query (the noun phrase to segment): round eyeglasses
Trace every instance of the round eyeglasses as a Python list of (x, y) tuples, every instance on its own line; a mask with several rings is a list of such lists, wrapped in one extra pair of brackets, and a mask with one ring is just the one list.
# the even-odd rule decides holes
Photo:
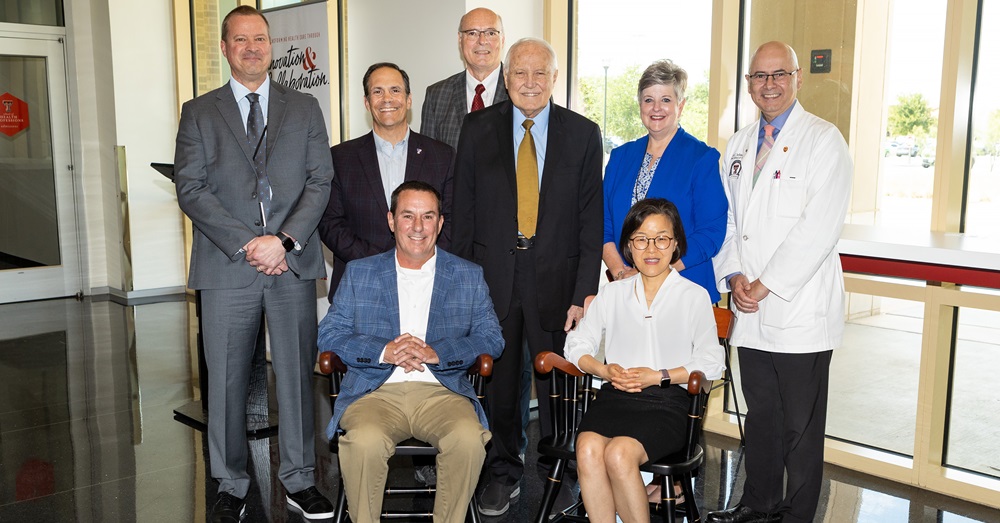
[(649, 246), (651, 241), (656, 248), (660, 250), (665, 250), (669, 248), (674, 238), (662, 235), (651, 239), (644, 236), (636, 237), (630, 239), (630, 243), (633, 248), (639, 251), (645, 251)]

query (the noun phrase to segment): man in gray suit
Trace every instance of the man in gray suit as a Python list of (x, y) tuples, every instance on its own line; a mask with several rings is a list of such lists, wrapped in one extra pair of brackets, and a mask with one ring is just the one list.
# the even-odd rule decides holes
[(502, 20), (495, 12), (485, 8), (476, 8), (465, 14), (461, 19), (458, 31), (458, 43), (466, 69), (428, 87), (422, 108), (420, 133), (443, 142), (457, 149), (462, 122), (466, 114), (508, 99), (504, 81), (501, 60), (505, 41)]
[(221, 50), (231, 66), (232, 78), (228, 84), (184, 104), (176, 140), (175, 169), (178, 204), (194, 224), (189, 287), (201, 291), (201, 317), (210, 386), (208, 436), (211, 473), (220, 483), (211, 521), (240, 521), (245, 515), (250, 478), (247, 472), (246, 403), (252, 355), (266, 313), (279, 412), (279, 478), (286, 489), (288, 506), (310, 519), (332, 517), (332, 504), (314, 487), (315, 443), (311, 378), (316, 354), (316, 278), (326, 275), (316, 226), (328, 201), (333, 172), (323, 114), (314, 98), (269, 81), (267, 71), (272, 55), (267, 21), (256, 9), (241, 5), (223, 20)]

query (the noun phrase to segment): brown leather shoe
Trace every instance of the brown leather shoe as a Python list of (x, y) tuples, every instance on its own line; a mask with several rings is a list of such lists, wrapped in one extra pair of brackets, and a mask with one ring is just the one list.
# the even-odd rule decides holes
[(742, 504), (738, 504), (737, 506), (726, 510), (714, 511), (707, 514), (705, 521), (708, 523), (780, 523), (781, 519), (780, 514), (770, 514), (763, 512), (756, 511)]

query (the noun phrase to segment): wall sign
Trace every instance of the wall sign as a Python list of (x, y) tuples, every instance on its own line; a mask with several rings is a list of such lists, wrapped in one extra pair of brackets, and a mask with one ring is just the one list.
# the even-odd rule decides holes
[(10, 137), (12, 137), (29, 127), (29, 117), (28, 104), (7, 92), (0, 96), (0, 132)]

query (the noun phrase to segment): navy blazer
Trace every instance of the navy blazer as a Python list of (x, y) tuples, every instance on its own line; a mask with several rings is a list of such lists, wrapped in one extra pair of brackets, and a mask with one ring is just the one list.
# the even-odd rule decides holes
[[(333, 351), (349, 368), (341, 387), (327, 431), (327, 437), (332, 439), (339, 427), (339, 421), (347, 408), (355, 401), (380, 387), (391, 375), (396, 366), (380, 362), (380, 355), (387, 344), (400, 334), (399, 305), (395, 259), (396, 249), (384, 253), (350, 262), (327, 315), (320, 321), (318, 343), (320, 351)], [(483, 426), (488, 428), (488, 422), (471, 383), (466, 376), (468, 368), (481, 353), (498, 358), (504, 345), (500, 327), (480, 267), (438, 248), (435, 274), (425, 341), (437, 352), (440, 362), (426, 367), (444, 387), (471, 400)]]
[[(394, 240), (388, 225), (387, 216), (389, 209), (386, 202), (373, 133), (369, 132), (361, 137), (341, 143), (330, 149), (335, 173), (327, 205), (318, 226), (319, 236), (334, 255), (333, 272), (330, 279), (329, 299), (332, 300), (348, 262), (387, 251), (394, 247)], [(407, 156), (404, 181), (419, 180), (429, 183), (441, 193), (443, 215), (446, 222), (436, 244), (447, 250), (451, 233), (451, 217), (454, 150), (447, 145), (411, 130), (407, 145)]]

